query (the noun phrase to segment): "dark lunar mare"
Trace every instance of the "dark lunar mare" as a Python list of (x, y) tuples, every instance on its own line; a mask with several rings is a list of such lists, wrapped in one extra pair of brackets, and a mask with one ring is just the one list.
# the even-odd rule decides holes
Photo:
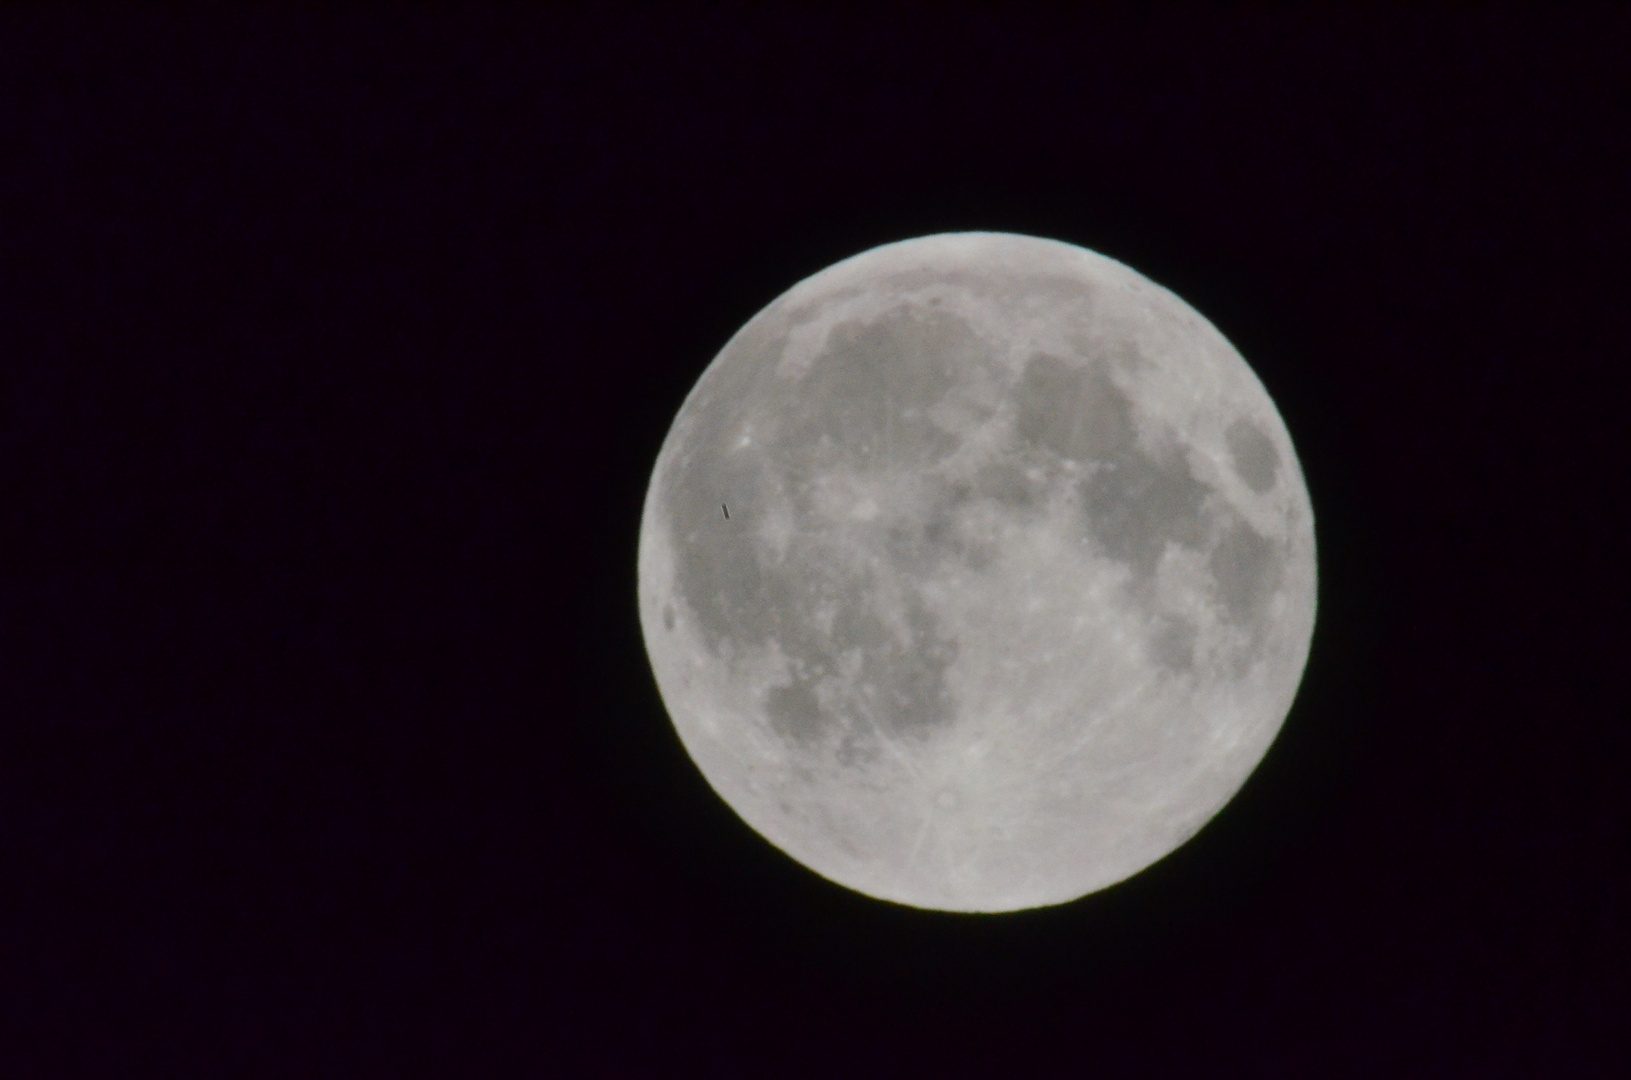
[(1181, 453), (1153, 459), (1134, 448), (1095, 462), (1097, 468), (1078, 485), (1088, 531), (1106, 555), (1130, 565), (1141, 582), (1152, 578), (1169, 542), (1198, 550), (1206, 541), (1206, 522), (1201, 510), (1210, 489), (1193, 477)]
[(1245, 417), (1234, 421), (1225, 432), (1225, 440), (1235, 471), (1254, 493), (1262, 494), (1273, 488), (1279, 466), (1279, 455), (1270, 437)]
[(1206, 542), (1205, 500), (1211, 489), (1193, 477), (1183, 455), (1175, 451), (1160, 457), (1148, 456), (1138, 445), (1132, 404), (1101, 362), (1071, 363), (1043, 353), (1028, 360), (1015, 391), (1016, 409), (1014, 431), (1020, 445), (1050, 462), (1063, 459), (1089, 467), (1077, 488), (1087, 532), (1104, 555), (1129, 564), (1140, 581), (1152, 576), (1169, 541), (1197, 549)]
[[(839, 324), (829, 335), (826, 348), (795, 386), (761, 377), (732, 395), (730, 386), (702, 388), (668, 494), (678, 553), (676, 589), (691, 611), (709, 652), (728, 660), (773, 643), (790, 666), (792, 681), (766, 691), (765, 712), (777, 733), (800, 745), (863, 739), (874, 723), (893, 736), (922, 735), (949, 722), (955, 712), (944, 677), (957, 649), (914, 589), (927, 561), (941, 557), (944, 548), (914, 521), (890, 520), (896, 508), (884, 507), (876, 544), (852, 533), (867, 526), (828, 522), (815, 505), (808, 482), (824, 473), (862, 476), (920, 472), (955, 451), (960, 439), (933, 424), (926, 414), (954, 388), (963, 365), (973, 362), (981, 343), (965, 323), (947, 314), (898, 308), (870, 321)], [(782, 342), (744, 333), (716, 367), (766, 370)], [(758, 540), (766, 501), (790, 501), (796, 524), (784, 555)], [(855, 563), (856, 552), (883, 551), (888, 567), (880, 571)], [(749, 417), (758, 436), (747, 448), (736, 445)], [(898, 605), (898, 622), (892, 624), (879, 601), (891, 599)], [(831, 613), (830, 630), (823, 632), (816, 616), (823, 608)], [(859, 671), (841, 671), (846, 655), (859, 658)], [(725, 499), (732, 509), (728, 520), (717, 509)]]
[[(740, 433), (744, 402), (753, 398), (769, 373), (753, 359), (779, 347), (790, 327), (787, 319), (774, 304), (751, 319), (704, 374), (681, 416), (677, 445), (658, 495), (663, 505), (658, 520), (670, 521), (677, 562), (675, 588), (706, 648), (716, 656), (739, 640), (748, 645), (764, 637), (750, 632), (763, 613), (759, 600), (766, 583), (752, 540), (761, 509), (759, 482), (761, 464), (755, 452), (733, 452)], [(735, 511), (728, 521), (717, 510), (720, 502), (734, 503)]]
[(961, 443), (958, 437), (936, 426), (927, 414), (956, 384), (961, 371), (978, 357), (981, 343), (966, 323), (949, 315), (896, 308), (869, 322), (848, 322), (832, 327), (826, 348), (795, 388), (788, 388), (781, 400), (765, 404), (777, 412), (779, 433), (772, 452), (781, 467), (799, 474), (809, 471), (813, 455), (820, 466), (877, 474), (900, 468), (921, 469), (943, 459)]
[(1053, 453), (1061, 458), (1079, 461), (1105, 460), (1134, 448), (1135, 438), (1130, 402), (1101, 365), (1082, 366), (1045, 354), (1037, 354), (1027, 363), (1015, 391), (1016, 406), (1015, 433), (1024, 444)]
[(1280, 583), (1280, 568), (1274, 545), (1243, 520), (1236, 518), (1226, 530), (1210, 554), (1209, 567), (1227, 611), (1233, 620), (1257, 632), (1261, 631), (1267, 604)]
[(1157, 628), (1150, 640), (1149, 652), (1152, 659), (1169, 671), (1180, 672), (1190, 670), (1193, 666), (1197, 631), (1193, 625), (1179, 620), (1165, 619), (1159, 621)]
[[(1040, 353), (1027, 362), (1015, 391), (1014, 433), (1019, 446), (1048, 463), (1068, 459), (1089, 469), (1076, 488), (1086, 533), (1100, 552), (1131, 567), (1136, 592), (1151, 582), (1169, 543), (1197, 551), (1209, 550), (1208, 567), (1228, 618), (1250, 630), (1253, 645), (1262, 640), (1267, 603), (1280, 583), (1275, 546), (1232, 511), (1225, 511), (1221, 535), (1208, 526), (1207, 503), (1216, 493), (1193, 475), (1185, 455), (1175, 448), (1163, 454), (1147, 454), (1138, 444), (1132, 404), (1101, 361), (1072, 363)], [(1230, 426), (1226, 439), (1236, 468), (1252, 489), (1262, 492), (1272, 485), (1279, 457), (1267, 435), (1243, 419)], [(1186, 670), (1193, 662), (1196, 628), (1171, 619), (1161, 621), (1147, 644), (1152, 658), (1171, 670)]]

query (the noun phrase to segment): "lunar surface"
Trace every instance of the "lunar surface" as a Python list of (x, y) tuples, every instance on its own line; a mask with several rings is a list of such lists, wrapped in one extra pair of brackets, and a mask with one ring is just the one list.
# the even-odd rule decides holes
[(1312, 512), (1292, 442), (1272, 401), (1245, 361), (1213, 326), (1174, 295), (1117, 262), (1069, 244), (1008, 234), (968, 233), (924, 237), (869, 250), (800, 282), (743, 326), (706, 370), (674, 420), (651, 477), (639, 540), (637, 605), (658, 688), (683, 744), (710, 785), (761, 836), (820, 875), (870, 896), (925, 908), (995, 913), (1065, 902), (1124, 880), (1172, 851), (1199, 830), (1239, 789), (1280, 730), (1303, 672), (1314, 621), (1316, 573)]

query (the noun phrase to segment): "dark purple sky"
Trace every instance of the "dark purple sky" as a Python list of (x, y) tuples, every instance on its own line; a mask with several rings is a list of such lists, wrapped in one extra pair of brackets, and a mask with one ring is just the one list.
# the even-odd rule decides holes
[[(270, 5), (183, 16), (176, 5), (142, 16), (0, 11), (0, 1075), (31, 1076), (1276, 1076), (1615, 1076), (1629, 1063), (1626, 675), (1627, 252), (1631, 246), (1631, 18), (1613, 6), (1322, 12), (856, 8), (848, 15), (690, 13), (318, 15)], [(1035, 232), (1102, 251), (1175, 290), (1235, 341), (1276, 399), (1297, 444), (1316, 508), (1321, 616), (1303, 691), (1279, 741), (1239, 798), (1181, 852), (1115, 890), (1060, 909), (986, 921), (894, 909), (829, 886), (757, 840), (704, 786), (671, 732), (646, 665), (634, 609), (633, 553), (644, 484), (669, 420), (705, 364), (744, 320), (802, 276), (877, 243), (956, 228)]]

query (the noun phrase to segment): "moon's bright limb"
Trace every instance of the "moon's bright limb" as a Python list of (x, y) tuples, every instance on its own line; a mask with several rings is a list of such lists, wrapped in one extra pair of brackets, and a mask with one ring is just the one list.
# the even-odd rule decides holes
[(1263, 756), (1287, 714), (1307, 657), (1316, 606), (1312, 509), (1294, 450), (1274, 405), (1244, 360), (1205, 318), (1125, 265), (1067, 244), (1003, 233), (929, 236), (869, 250), (802, 281), (753, 318), (712, 362), (682, 407), (661, 449), (646, 498), (639, 549), (639, 612), (657, 683), (683, 743), (713, 788), (757, 831), (818, 874), (872, 896), (928, 908), (991, 912), (1064, 902), (1125, 879), (1180, 846), (1230, 799)]

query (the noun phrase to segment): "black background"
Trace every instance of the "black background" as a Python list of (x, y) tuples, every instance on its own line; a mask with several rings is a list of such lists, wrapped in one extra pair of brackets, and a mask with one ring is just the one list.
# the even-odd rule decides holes
[[(373, 17), (178, 6), (122, 16), (46, 7), (0, 14), (0, 1069), (7, 1077), (885, 1075), (1609, 1076), (1628, 1064), (1624, 380), (1631, 330), (1624, 290), (1631, 229), (1631, 22), (1621, 9), (1274, 10), (935, 8), (555, 12), (420, 9)], [(645, 482), (668, 423), (701, 370), (743, 321), (801, 277), (877, 243), (964, 228), (1063, 238), (1123, 261), (1183, 296), (1240, 347), (1276, 400), (1297, 444), (1315, 506), (1321, 576), (1319, 621), (1303, 689), (1278, 742), (1242, 792), (1191, 844), (1125, 884), (1068, 906), (999, 918), (954, 917), (876, 903), (823, 881), (765, 845), (708, 790), (671, 732), (647, 666), (634, 608), (634, 549)]]

